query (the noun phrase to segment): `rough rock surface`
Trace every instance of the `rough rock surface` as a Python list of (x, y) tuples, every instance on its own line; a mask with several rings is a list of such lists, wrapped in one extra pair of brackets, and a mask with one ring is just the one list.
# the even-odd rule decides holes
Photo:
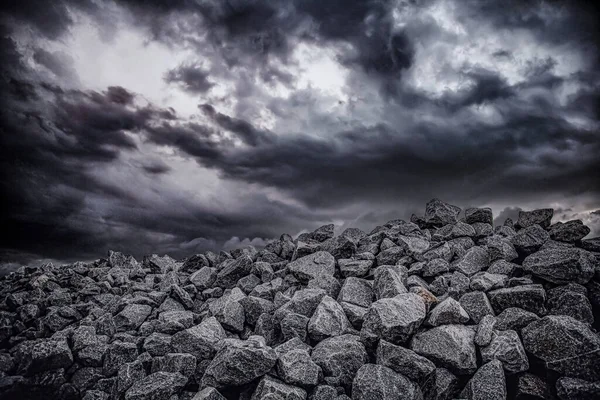
[(600, 397), (600, 238), (586, 239), (590, 231), (581, 221), (553, 221), (553, 209), (521, 211), (517, 222), (494, 227), (492, 209), (480, 208), (462, 209), (434, 198), (426, 205), (423, 216), (413, 215), (410, 222), (395, 219), (366, 232), (351, 227), (335, 237), (335, 225), (329, 224), (295, 238), (285, 234), (260, 249), (248, 245), (228, 252), (196, 254), (179, 261), (167, 256), (149, 255), (140, 262), (131, 256), (111, 250), (105, 259), (59, 266), (24, 267), (0, 279), (0, 399), (168, 400), (281, 399), (292, 400), (407, 399), (439, 400), (460, 399), (594, 399)]

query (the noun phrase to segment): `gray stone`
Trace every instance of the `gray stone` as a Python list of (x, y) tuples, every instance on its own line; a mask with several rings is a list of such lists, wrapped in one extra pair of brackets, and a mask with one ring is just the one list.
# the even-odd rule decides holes
[(189, 379), (195, 372), (197, 360), (193, 355), (185, 353), (170, 353), (162, 357), (153, 358), (155, 362), (152, 367), (152, 372), (156, 372), (161, 371), (173, 373), (178, 373)]
[(382, 365), (370, 364), (364, 364), (357, 372), (352, 385), (352, 400), (372, 399), (389, 400), (414, 400), (421, 399), (422, 395), (419, 387), (405, 377)]
[(200, 291), (211, 288), (216, 280), (217, 276), (216, 269), (208, 267), (209, 266), (205, 266), (200, 269), (192, 274), (189, 278), (190, 282), (196, 286)]
[(218, 390), (212, 387), (206, 387), (197, 393), (195, 395), (191, 400), (226, 400), (226, 399), (222, 394), (218, 392)]
[(374, 281), (373, 288), (377, 299), (380, 299), (393, 297), (399, 294), (407, 293), (407, 290), (405, 286), (408, 275), (408, 272), (406, 268), (402, 266), (396, 266), (384, 265), (375, 269), (374, 276)]
[(400, 246), (395, 246), (382, 250), (381, 250), (377, 256), (377, 265), (396, 265), (401, 258), (406, 255), (406, 251), (404, 247)]
[(485, 208), (467, 208), (465, 211), (465, 219), (466, 223), (470, 224), (479, 223), (485, 223), (493, 225), (493, 216), (491, 208), (487, 207)]
[(275, 347), (274, 349), (278, 356), (278, 358), (290, 351), (299, 350), (307, 351), (309, 354), (312, 350), (312, 347), (305, 343), (297, 337), (295, 337)]
[(458, 238), (463, 237), (474, 237), (476, 233), (474, 228), (470, 225), (464, 222), (458, 221), (457, 223), (453, 224), (446, 225), (436, 231), (432, 236), (432, 240), (437, 241), (447, 241)]
[(435, 364), (426, 358), (421, 356), (409, 349), (395, 345), (384, 340), (380, 340), (377, 349), (376, 356), (377, 364), (390, 368), (396, 372), (401, 374), (416, 382), (422, 382), (436, 369)]
[(583, 284), (587, 283), (594, 276), (594, 261), (593, 257), (589, 252), (575, 248), (568, 248), (564, 247), (545, 250), (529, 255), (523, 262), (523, 269), (544, 280), (557, 284), (561, 284), (573, 282)]
[(477, 368), (476, 352), (474, 343), (475, 331), (472, 327), (461, 325), (444, 325), (416, 334), (411, 342), (411, 349), (417, 353), (450, 370), (459, 375), (465, 375), (472, 374)]
[(554, 397), (551, 393), (544, 379), (530, 373), (518, 374), (516, 385), (516, 389), (515, 398), (518, 400), (542, 400), (553, 399)]
[(495, 289), (502, 288), (506, 286), (508, 281), (508, 276), (500, 274), (494, 274), (487, 272), (480, 272), (471, 277), (470, 288), (477, 291), (481, 291), (486, 292)]
[(424, 218), (425, 223), (435, 226), (441, 226), (449, 224), (455, 224), (458, 220), (458, 216), (462, 210), (459, 207), (446, 203), (438, 199), (433, 199), (426, 204), (426, 208)]
[(365, 318), (361, 333), (361, 337), (370, 338), (378, 338), (386, 340), (395, 344), (405, 343), (416, 331), (420, 326), (426, 316), (426, 307), (421, 297), (413, 293), (404, 293), (391, 298), (385, 298), (377, 301), (372, 304)]
[(464, 294), (459, 301), (460, 304), (467, 313), (472, 321), (478, 324), (485, 315), (495, 315), (494, 311), (486, 293), (477, 291)]
[(373, 260), (344, 259), (340, 259), (338, 262), (341, 274), (345, 277), (361, 277), (367, 275), (373, 265)]
[(597, 400), (600, 396), (600, 382), (590, 382), (575, 378), (563, 377), (557, 380), (556, 386), (558, 397), (562, 400)]
[(340, 302), (345, 302), (367, 308), (370, 307), (373, 301), (373, 295), (372, 282), (367, 280), (353, 277), (349, 277), (344, 282), (337, 299)]
[(429, 325), (436, 326), (450, 324), (463, 324), (469, 321), (469, 316), (465, 310), (461, 306), (459, 302), (450, 297), (449, 297), (435, 306), (430, 313), (427, 321)]
[(492, 340), (495, 326), (496, 324), (496, 318), (491, 315), (485, 315), (481, 320), (478, 325), (476, 334), (475, 339), (475, 343), (480, 347), (484, 346), (488, 346)]
[(177, 333), (172, 337), (171, 344), (176, 351), (182, 353), (188, 353), (193, 355), (199, 360), (212, 358), (217, 349), (217, 344), (226, 337), (225, 331), (218, 321), (214, 317), (210, 317), (201, 322), (200, 324), (193, 327)]
[(257, 297), (253, 296), (246, 296), (239, 300), (239, 302), (242, 306), (244, 310), (245, 318), (245, 322), (251, 325), (255, 325), (258, 318), (261, 314), (266, 313), (271, 313), (275, 310), (275, 306), (272, 301)]
[(313, 391), (310, 397), (309, 396), (310, 400), (333, 400), (337, 399), (337, 391), (334, 387), (326, 385), (318, 385)]
[(124, 364), (135, 361), (138, 355), (138, 351), (137, 347), (134, 343), (122, 342), (113, 342), (108, 348), (104, 358), (103, 369), (105, 376), (110, 376), (116, 374), (121, 366)]
[(574, 242), (579, 241), (589, 234), (591, 230), (589, 227), (585, 226), (581, 220), (573, 220), (565, 223), (559, 222), (552, 225), (549, 230), (550, 237), (554, 240), (571, 243)]
[(507, 399), (507, 392), (505, 376), (502, 367), (502, 365), (499, 361), (495, 360), (487, 363), (477, 370), (475, 374), (467, 384), (460, 396), (470, 400), (503, 400)]
[(280, 324), (281, 332), (284, 340), (288, 340), (296, 337), (303, 341), (306, 340), (307, 334), (308, 332), (307, 327), (308, 329), (309, 318), (303, 315), (295, 313), (288, 313), (282, 320)]
[(334, 276), (328, 275), (322, 275), (310, 280), (308, 283), (307, 288), (311, 289), (323, 289), (326, 293), (328, 295), (333, 298), (337, 298), (340, 292), (342, 286), (338, 280)]
[(500, 330), (513, 330), (520, 332), (524, 327), (528, 325), (532, 322), (538, 320), (540, 317), (534, 313), (515, 307), (510, 307), (505, 309), (498, 315), (496, 320), (495, 329)]
[(517, 251), (509, 239), (507, 239), (498, 235), (489, 236), (485, 241), (491, 261), (503, 260), (509, 262), (519, 257)]
[(315, 341), (320, 341), (328, 337), (341, 335), (346, 332), (350, 325), (350, 324), (342, 308), (335, 300), (328, 296), (324, 296), (317, 307), (308, 324), (308, 335)]
[(589, 302), (587, 294), (587, 288), (578, 284), (572, 283), (567, 285), (557, 287), (547, 291), (547, 305), (549, 314), (558, 315), (565, 315), (570, 316), (582, 322), (590, 324), (594, 323), (594, 317), (591, 303)]
[(442, 259), (435, 259), (428, 262), (424, 263), (424, 267), (421, 275), (424, 277), (432, 277), (440, 275), (446, 273), (450, 272), (450, 264), (446, 260)]
[(146, 373), (142, 363), (138, 361), (133, 362), (122, 365), (118, 371), (117, 380), (117, 389), (118, 393), (122, 394), (126, 392), (134, 383), (146, 377)]
[(500, 313), (504, 310), (511, 307), (521, 308), (539, 315), (543, 315), (546, 311), (545, 307), (546, 293), (542, 285), (536, 284), (526, 285), (499, 289), (488, 292), (488, 297), (493, 308), (496, 313)]
[(293, 386), (289, 385), (269, 376), (265, 376), (259, 383), (254, 392), (250, 400), (276, 400), (280, 399), (289, 400), (305, 400), (307, 396), (306, 390)]
[(512, 330), (498, 332), (494, 334), (491, 343), (487, 346), (481, 349), (481, 353), (483, 362), (488, 362), (492, 360), (500, 360), (505, 370), (508, 374), (513, 374), (525, 371), (529, 369), (529, 363), (520, 339), (516, 331)]
[(211, 313), (224, 328), (234, 332), (240, 332), (244, 329), (245, 316), (245, 312), (244, 308), (240, 302), (245, 296), (243, 292), (238, 288), (234, 288), (230, 293), (226, 294), (214, 301), (208, 306)]
[(458, 388), (458, 379), (451, 372), (444, 368), (437, 368), (428, 376), (423, 386), (424, 400), (448, 400), (452, 399)]
[(163, 356), (173, 350), (171, 345), (172, 337), (166, 334), (154, 332), (147, 337), (144, 341), (143, 349), (147, 352), (152, 356)]
[(318, 251), (318, 252), (308, 255), (291, 262), (287, 266), (288, 270), (299, 280), (305, 283), (321, 275), (334, 275), (335, 269), (335, 258), (330, 253), (323, 251)]
[(533, 225), (521, 230), (511, 238), (511, 242), (518, 253), (524, 255), (528, 255), (537, 251), (550, 239), (548, 232), (539, 225)]
[(224, 261), (225, 266), (218, 271), (216, 280), (214, 285), (225, 289), (230, 289), (234, 287), (241, 278), (251, 273), (253, 260), (247, 255), (243, 255), (236, 259)]
[(361, 366), (367, 362), (368, 356), (364, 346), (360, 341), (358, 336), (346, 334), (326, 339), (315, 346), (312, 352), (311, 357), (314, 362), (321, 367), (326, 380), (331, 383), (336, 383), (332, 386), (342, 386), (349, 387), (356, 373)]
[(252, 336), (248, 340), (228, 339), (223, 340), (221, 348), (207, 367), (202, 383), (217, 388), (244, 385), (265, 374), (275, 365), (278, 358), (277, 353), (270, 347), (264, 344), (264, 338), (257, 336)]
[(554, 210), (549, 208), (544, 209), (538, 209), (531, 211), (519, 211), (517, 226), (524, 228), (537, 224), (544, 228), (550, 227), (551, 220), (553, 216)]
[(312, 360), (309, 354), (306, 350), (299, 350), (291, 350), (280, 356), (277, 365), (277, 370), (280, 377), (288, 384), (303, 387), (313, 387), (317, 385), (322, 376), (321, 368), (315, 363)]
[(119, 313), (114, 317), (114, 321), (118, 330), (121, 331), (137, 330), (146, 319), (150, 315), (152, 311), (152, 307), (148, 305), (136, 304), (129, 304)]
[(522, 329), (522, 337), (525, 350), (544, 362), (547, 369), (558, 372), (562, 375), (572, 377), (595, 381), (600, 379), (600, 337), (590, 329), (587, 325), (568, 316), (545, 316)]
[(170, 373), (160, 371), (162, 372), (157, 372), (135, 382), (131, 388), (126, 392), (125, 397), (126, 400), (166, 400), (179, 393), (183, 389), (188, 379), (178, 373)]
[(496, 274), (504, 274), (502, 275), (512, 276), (516, 271), (520, 269), (520, 266), (511, 262), (504, 260), (498, 260), (493, 262), (486, 272)]

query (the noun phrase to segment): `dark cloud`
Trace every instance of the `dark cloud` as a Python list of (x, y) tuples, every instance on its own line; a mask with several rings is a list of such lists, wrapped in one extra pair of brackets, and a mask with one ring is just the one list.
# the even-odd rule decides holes
[(169, 83), (175, 83), (180, 85), (185, 90), (194, 93), (203, 93), (209, 90), (214, 84), (209, 81), (209, 73), (203, 70), (201, 66), (193, 64), (189, 65), (184, 65), (182, 64), (176, 68), (168, 71), (165, 76), (165, 81)]
[[(330, 221), (367, 230), (388, 220), (423, 212), (424, 203), (435, 196), (462, 206), (494, 204), (497, 225), (509, 217), (516, 219), (520, 207), (560, 205), (564, 216), (576, 216), (599, 205), (600, 185), (595, 177), (600, 169), (598, 128), (600, 80), (597, 70), (597, 26), (589, 7), (578, 2), (451, 1), (453, 15), (433, 1), (364, 1), (268, 0), (79, 2), (62, 0), (42, 5), (36, 1), (4, 2), (0, 12), (0, 153), (0, 222), (10, 237), (1, 244), (0, 264), (48, 259), (92, 259), (104, 255), (109, 248), (140, 255), (162, 251), (179, 258), (203, 250), (262, 243), (285, 232), (294, 234)], [(112, 15), (145, 38), (146, 44), (158, 41), (172, 52), (188, 52), (193, 59), (180, 63), (181, 57), (162, 72), (166, 90), (151, 102), (143, 91), (112, 77), (107, 88), (89, 79), (81, 83), (66, 38), (82, 14), (101, 30), (109, 30)], [(183, 90), (175, 94), (200, 106), (190, 117), (169, 103), (173, 84)], [(311, 71), (307, 79), (305, 68), (321, 54), (339, 69)], [(583, 216), (596, 225), (596, 211)], [(295, 54), (304, 45), (308, 55)], [(27, 43), (27, 28), (35, 39)]]

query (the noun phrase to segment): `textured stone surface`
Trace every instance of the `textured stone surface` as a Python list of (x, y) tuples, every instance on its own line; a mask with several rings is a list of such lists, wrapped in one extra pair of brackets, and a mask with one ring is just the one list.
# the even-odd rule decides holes
[(398, 295), (392, 298), (385, 298), (377, 301), (372, 304), (365, 318), (361, 332), (361, 336), (368, 338), (375, 337), (383, 339), (396, 344), (405, 342), (414, 334), (425, 318), (426, 314), (426, 308), (424, 303), (420, 296), (412, 293), (408, 293)]
[(353, 381), (352, 390), (352, 400), (370, 399), (393, 400), (415, 400), (421, 398), (422, 396), (419, 388), (407, 378), (382, 365), (368, 364), (364, 364), (358, 371)]
[(503, 400), (507, 399), (507, 391), (505, 378), (502, 365), (499, 361), (495, 360), (487, 363), (480, 367), (467, 384), (461, 395), (461, 397), (471, 400)]

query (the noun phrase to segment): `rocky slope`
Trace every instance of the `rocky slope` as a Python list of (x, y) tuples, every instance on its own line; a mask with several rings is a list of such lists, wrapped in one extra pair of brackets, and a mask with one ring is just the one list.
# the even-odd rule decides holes
[(259, 251), (251, 247), (218, 254), (208, 252), (180, 261), (153, 255), (138, 263), (133, 257), (110, 251), (107, 259), (64, 266), (24, 267), (0, 280), (0, 398), (44, 398), (99, 400), (110, 399), (288, 399), (430, 399), (600, 399), (600, 337), (596, 331), (600, 308), (600, 238), (582, 240), (590, 231), (579, 221), (551, 224), (553, 212), (550, 208), (520, 213), (518, 221), (494, 227), (490, 209), (476, 208), (464, 210), (436, 199), (427, 204), (424, 216), (411, 218), (411, 223), (396, 219), (367, 233), (351, 228), (335, 238), (332, 224), (294, 239), (286, 234)]

